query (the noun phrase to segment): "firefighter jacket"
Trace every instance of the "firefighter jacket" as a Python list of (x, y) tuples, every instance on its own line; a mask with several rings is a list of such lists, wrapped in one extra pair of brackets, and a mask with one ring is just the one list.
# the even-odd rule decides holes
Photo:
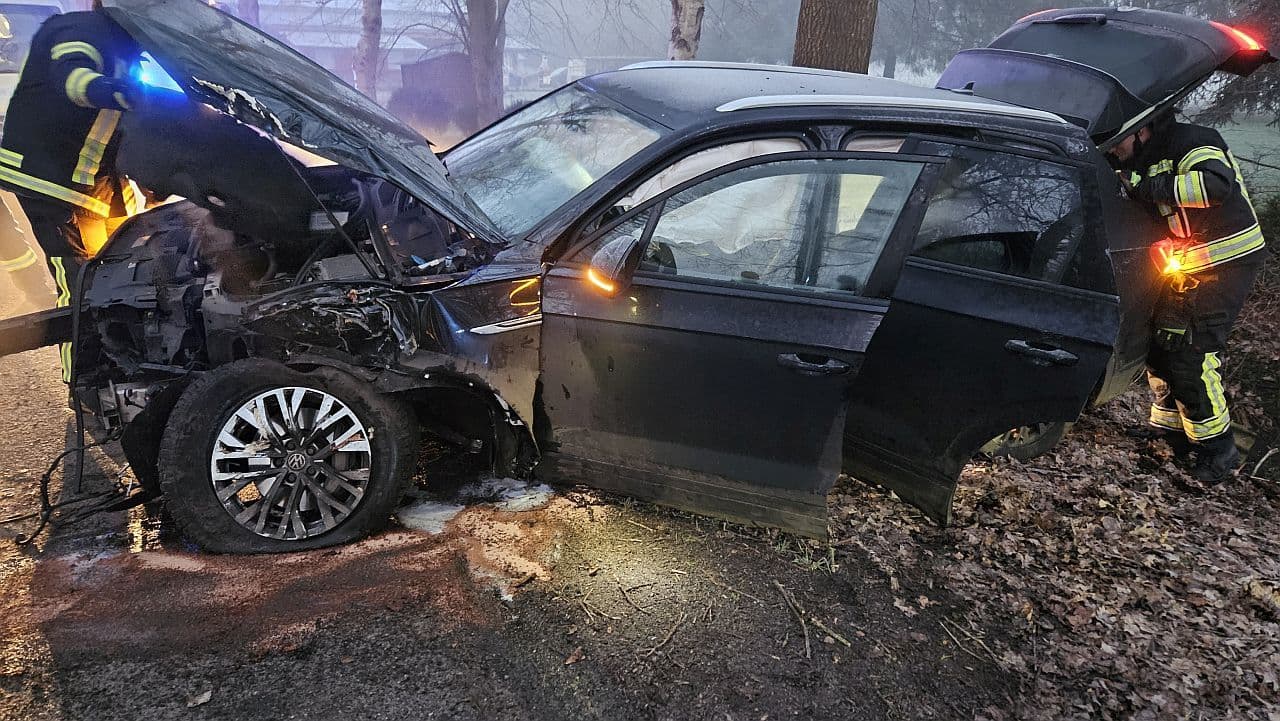
[(1195, 273), (1245, 256), (1262, 249), (1266, 243), (1243, 181), (1239, 166), (1218, 132), (1207, 127), (1172, 122), (1143, 148), (1133, 163), (1134, 197), (1151, 204), (1167, 224), (1170, 236), (1177, 245), (1176, 256), (1182, 272)]
[(92, 194), (97, 176), (112, 174), (115, 148), (112, 142), (121, 111), (130, 109), (129, 71), (141, 53), (132, 38), (102, 12), (74, 12), (52, 16), (36, 32), (5, 118), (3, 136), (0, 140), (0, 183), (21, 194), (38, 194), (62, 201), (103, 217), (109, 215), (110, 205)]

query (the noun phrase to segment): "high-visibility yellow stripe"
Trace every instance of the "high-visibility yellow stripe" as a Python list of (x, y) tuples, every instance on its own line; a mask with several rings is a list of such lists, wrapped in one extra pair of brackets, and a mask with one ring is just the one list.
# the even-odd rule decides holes
[(1166, 220), (1172, 235), (1178, 238), (1186, 238), (1191, 236), (1190, 226), (1185, 214), (1181, 207), (1176, 206), (1172, 207), (1161, 205), (1159, 207), (1162, 213), (1166, 215)]
[(66, 271), (63, 259), (59, 256), (50, 256), (50, 262), (55, 268), (55, 281), (59, 294), (55, 303), (55, 307), (64, 307), (70, 304), (70, 291), (66, 275)]
[(1216, 351), (1203, 355), (1201, 380), (1206, 396), (1210, 402), (1211, 417), (1203, 420), (1182, 419), (1184, 430), (1191, 439), (1199, 441), (1208, 439), (1225, 433), (1230, 428), (1230, 417), (1219, 370), (1221, 362)]
[(65, 85), (66, 96), (75, 104), (87, 108), (93, 107), (87, 96), (88, 87), (95, 80), (101, 78), (102, 74), (86, 68), (75, 68), (69, 73)]
[(65, 56), (78, 53), (86, 56), (94, 63), (98, 72), (104, 72), (104, 62), (101, 53), (89, 43), (80, 41), (71, 41), (55, 44), (51, 50), (51, 59), (57, 60)]
[(1163, 173), (1168, 173), (1173, 171), (1175, 166), (1171, 160), (1167, 159), (1164, 159), (1153, 165), (1149, 166), (1148, 173), (1148, 177), (1154, 177)]
[(1230, 166), (1234, 172), (1239, 189), (1255, 219), (1257, 218), (1256, 210), (1253, 205), (1247, 188), (1244, 183), (1242, 171), (1233, 154), (1228, 151), (1227, 156)]
[(1183, 430), (1192, 441), (1204, 441), (1224, 434), (1230, 427), (1230, 419), (1229, 414), (1225, 413), (1203, 421), (1194, 421), (1183, 418)]
[(1200, 146), (1186, 153), (1177, 164), (1177, 172), (1184, 175), (1196, 165), (1207, 160), (1218, 160), (1231, 167), (1226, 152), (1220, 148), (1213, 146)]
[(1175, 199), (1178, 205), (1184, 208), (1206, 208), (1211, 206), (1204, 190), (1203, 175), (1202, 171), (1190, 171), (1184, 174), (1175, 176)]
[(0, 162), (20, 169), (25, 157), (23, 155), (7, 149), (0, 148)]
[(1226, 413), (1227, 407), (1225, 393), (1218, 370), (1222, 366), (1217, 352), (1205, 353), (1202, 368), (1202, 377), (1211, 402), (1211, 409), (1215, 415)]
[(83, 185), (92, 185), (94, 181), (107, 146), (117, 126), (121, 113), (116, 110), (100, 110), (88, 134), (80, 151), (77, 165), (71, 181)]
[(28, 247), (25, 252), (16, 258), (4, 261), (0, 261), (0, 270), (15, 272), (26, 268), (36, 263), (37, 259), (35, 252)]
[(1230, 428), (1230, 417), (1219, 371), (1221, 364), (1217, 352), (1205, 354), (1202, 364), (1201, 380), (1206, 396), (1210, 402), (1210, 410), (1213, 415), (1203, 420), (1194, 420), (1183, 417), (1182, 422), (1183, 429), (1191, 440), (1202, 441), (1225, 433)]
[[(55, 303), (55, 307), (64, 307), (70, 304), (71, 292), (68, 282), (66, 270), (62, 257), (52, 255), (49, 259), (55, 270), (54, 274), (55, 282), (59, 293)], [(59, 348), (63, 382), (70, 383), (72, 360), (71, 349), (71, 343), (61, 343)]]
[(132, 180), (127, 179), (123, 179), (120, 185), (120, 190), (124, 207), (126, 211), (126, 215), (131, 217), (145, 210), (145, 203), (139, 191), (134, 184)]
[(1180, 261), (1183, 272), (1192, 273), (1238, 258), (1261, 249), (1266, 245), (1260, 226), (1256, 224), (1237, 233), (1206, 243), (1199, 244), (1186, 249), (1180, 253)]
[(1177, 410), (1166, 409), (1152, 403), (1149, 418), (1149, 424), (1156, 427), (1174, 430), (1182, 430), (1182, 420), (1180, 415)]
[(85, 194), (72, 190), (8, 167), (0, 164), (0, 179), (15, 185), (82, 208), (101, 217), (107, 217), (110, 212), (110, 207), (107, 203)]

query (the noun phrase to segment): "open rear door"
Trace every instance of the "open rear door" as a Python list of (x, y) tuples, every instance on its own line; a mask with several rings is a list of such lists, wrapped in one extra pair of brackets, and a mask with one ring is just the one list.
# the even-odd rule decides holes
[(1043, 11), (1023, 18), (984, 48), (960, 52), (944, 71), (936, 86), (1055, 113), (1087, 129), (1096, 142), (1104, 146), (1124, 135), (1150, 115), (1175, 104), (1219, 70), (1244, 76), (1275, 59), (1257, 39), (1238, 29), (1189, 16), (1153, 10), (1101, 7)]

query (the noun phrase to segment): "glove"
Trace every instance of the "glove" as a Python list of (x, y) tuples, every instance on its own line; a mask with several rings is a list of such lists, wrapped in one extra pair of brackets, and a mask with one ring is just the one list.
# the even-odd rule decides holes
[(131, 81), (119, 78), (103, 77), (93, 81), (87, 89), (86, 94), (90, 102), (97, 107), (109, 109), (132, 110), (137, 106), (141, 93), (139, 88)]
[(1152, 177), (1146, 178), (1129, 187), (1130, 197), (1141, 202), (1150, 204), (1165, 203), (1172, 195), (1172, 188), (1173, 176), (1166, 174), (1161, 174)]

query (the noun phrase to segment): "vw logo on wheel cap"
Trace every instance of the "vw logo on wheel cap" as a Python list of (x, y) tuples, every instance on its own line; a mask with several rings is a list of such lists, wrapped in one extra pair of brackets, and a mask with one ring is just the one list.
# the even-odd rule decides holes
[(288, 469), (292, 471), (300, 471), (304, 469), (308, 466), (309, 462), (308, 458), (302, 453), (295, 452), (288, 455), (285, 464)]

